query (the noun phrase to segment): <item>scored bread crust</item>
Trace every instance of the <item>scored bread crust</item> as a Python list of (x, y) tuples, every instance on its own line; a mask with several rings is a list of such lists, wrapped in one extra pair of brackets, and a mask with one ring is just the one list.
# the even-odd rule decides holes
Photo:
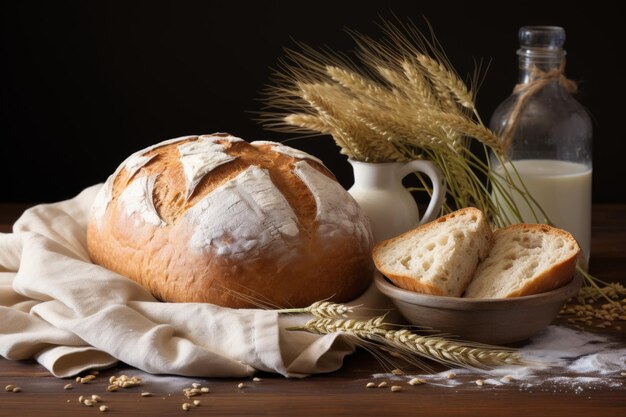
[(374, 247), (372, 255), (376, 268), (388, 278), (397, 286), (404, 289), (426, 294), (444, 296), (461, 296), (469, 282), (474, 271), (482, 259), (486, 257), (491, 246), (492, 238), (491, 229), (486, 221), (478, 230), (474, 239), (478, 242), (486, 241), (482, 244), (479, 244), (475, 259), (471, 263), (470, 269), (472, 273), (467, 275), (460, 284), (461, 288), (456, 289), (454, 294), (450, 294), (438, 287), (409, 276), (405, 274), (401, 275), (396, 273), (385, 267), (383, 259), (383, 250), (388, 247), (398, 244), (406, 240), (406, 238), (419, 234), (423, 234), (445, 222), (457, 216), (474, 215), (478, 216), (484, 220), (484, 214), (479, 210), (473, 207), (466, 207), (443, 216), (431, 222), (424, 224), (402, 234), (378, 243)]
[[(265, 305), (302, 307), (319, 300), (331, 298), (339, 303), (351, 300), (363, 292), (371, 280), (373, 267), (370, 257), (372, 238), (367, 219), (347, 192), (333, 188), (336, 181), (331, 172), (313, 158), (289, 148), (285, 153), (276, 151), (276, 144), (264, 143), (254, 146), (242, 140), (229, 140), (229, 135), (216, 134), (215, 143), (224, 147), (224, 154), (236, 158), (214, 168), (201, 179), (190, 194), (178, 147), (199, 139), (195, 136), (167, 142), (141, 153), (148, 161), (135, 171), (123, 164), (104, 186), (99, 199), (105, 199), (108, 187), (110, 194), (107, 204), (94, 204), (87, 232), (88, 251), (93, 262), (132, 279), (151, 291), (157, 299), (172, 302), (206, 302), (229, 307), (254, 307), (256, 300)], [(297, 234), (271, 231), (281, 236), (260, 247), (247, 248), (250, 242), (242, 242), (234, 235), (223, 234), (220, 249), (209, 243), (200, 250), (190, 243), (198, 238), (198, 224), (203, 220), (190, 218), (191, 210), (206, 204), (206, 197), (230, 184), (251, 168), (267, 174), (294, 214)], [(316, 189), (309, 186), (297, 174), (297, 167), (304, 168), (320, 178), (327, 178), (339, 201), (352, 210), (343, 212), (349, 221), (338, 224), (320, 222), (317, 216)], [(145, 178), (153, 181), (151, 192), (155, 212), (144, 215), (146, 201), (141, 201), (133, 213), (120, 198), (133, 182)], [(229, 238), (235, 248), (244, 248), (237, 254), (229, 246)], [(202, 214), (207, 217), (216, 214), (208, 208)], [(350, 226), (360, 233), (350, 232)], [(259, 198), (266, 196), (262, 191)]]
[[(562, 286), (570, 282), (574, 275), (580, 248), (574, 237), (566, 231), (543, 224), (516, 224), (496, 230), (494, 233), (494, 240), (497, 242), (500, 236), (504, 234), (519, 234), (526, 231), (555, 235), (561, 236), (567, 242), (574, 247), (570, 256), (562, 260), (551, 265), (546, 269), (535, 275), (532, 279), (525, 281), (524, 285), (516, 290), (505, 294), (502, 298), (510, 298), (537, 294), (553, 290)], [(473, 288), (480, 277), (481, 267), (480, 265), (468, 288), (464, 297), (475, 298)]]

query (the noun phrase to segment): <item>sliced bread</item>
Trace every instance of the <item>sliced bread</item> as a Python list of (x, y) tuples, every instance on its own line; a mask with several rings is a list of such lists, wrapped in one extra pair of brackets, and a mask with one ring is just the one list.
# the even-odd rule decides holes
[(373, 259), (377, 269), (399, 287), (421, 293), (459, 297), (464, 292), (480, 261), (486, 257), (492, 245), (492, 231), (484, 215), (480, 210), (471, 207), (459, 210), (391, 239), (378, 243), (373, 250)]
[(518, 224), (494, 231), (494, 244), (488, 256), (479, 266), (464, 296), (470, 298), (505, 298), (536, 294), (558, 288), (572, 279), (580, 249), (575, 239), (568, 232), (542, 224)]

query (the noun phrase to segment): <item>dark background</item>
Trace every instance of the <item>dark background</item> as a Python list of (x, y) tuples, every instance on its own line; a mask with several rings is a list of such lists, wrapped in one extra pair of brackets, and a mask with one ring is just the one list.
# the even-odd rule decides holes
[[(579, 100), (590, 110), (594, 123), (594, 202), (626, 202), (624, 136), (624, 67), (617, 64), (623, 52), (623, 16), (616, 10), (587, 1), (584, 9), (571, 2), (497, 2), (498, 8), (482, 6), (476, 2), (351, 2), (329, 2), (315, 1), (243, 2), (239, 1), (171, 2), (14, 2), (0, 6), (2, 23), (0, 77), (1, 114), (0, 127), (0, 202), (42, 202), (69, 198), (87, 186), (103, 181), (128, 154), (158, 141), (183, 135), (226, 131), (249, 140), (269, 139), (284, 140), (289, 136), (268, 132), (253, 120), (262, 103), (257, 100), (285, 46), (294, 46), (294, 40), (344, 51), (354, 47), (344, 27), (377, 36), (380, 17), (412, 18), (424, 32), (427, 28), (421, 16), (428, 18), (448, 55), (460, 74), (471, 72), (474, 58), (491, 60), (491, 66), (478, 97), (478, 108), (486, 121), (500, 101), (509, 95), (517, 77), (517, 30), (521, 25), (538, 24), (562, 25), (567, 30), (568, 76), (580, 82)], [(347, 188), (352, 182), (349, 166), (328, 137), (295, 140), (289, 144), (321, 157)]]

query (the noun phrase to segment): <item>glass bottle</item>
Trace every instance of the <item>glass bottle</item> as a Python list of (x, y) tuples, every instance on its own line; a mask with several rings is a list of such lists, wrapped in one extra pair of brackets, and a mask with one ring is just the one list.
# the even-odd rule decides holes
[[(586, 270), (590, 254), (591, 221), (592, 129), (590, 118), (583, 106), (571, 95), (576, 85), (564, 77), (563, 72), (566, 52), (563, 48), (565, 40), (564, 28), (552, 26), (526, 26), (519, 30), (520, 48), (517, 52), (519, 59), (519, 83), (511, 96), (499, 105), (492, 117), (490, 126), (499, 136), (508, 155), (529, 193), (545, 212), (545, 217), (535, 204), (526, 202), (521, 193), (510, 191), (524, 223), (550, 223), (571, 233), (582, 247), (578, 263)], [(504, 203), (504, 199), (495, 186), (493, 195), (505, 214), (511, 219), (511, 209)], [(496, 171), (504, 172), (496, 158), (491, 158)], [(514, 170), (507, 169), (515, 177)]]

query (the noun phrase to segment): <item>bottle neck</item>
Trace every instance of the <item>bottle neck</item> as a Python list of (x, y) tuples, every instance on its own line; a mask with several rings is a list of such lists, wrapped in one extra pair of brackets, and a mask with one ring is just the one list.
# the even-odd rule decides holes
[(519, 58), (519, 71), (518, 84), (524, 84), (529, 83), (540, 77), (542, 73), (547, 73), (551, 71), (562, 69), (566, 53), (562, 48), (524, 48), (517, 51)]

